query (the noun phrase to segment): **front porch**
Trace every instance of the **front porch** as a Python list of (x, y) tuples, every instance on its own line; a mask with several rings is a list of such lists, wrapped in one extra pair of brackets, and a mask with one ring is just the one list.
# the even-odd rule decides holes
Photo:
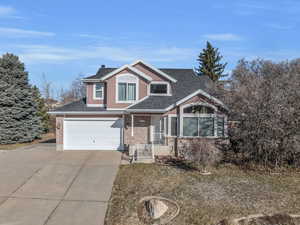
[(168, 140), (166, 128), (167, 127), (166, 123), (167, 123), (162, 114), (130, 114), (125, 116), (124, 121), (124, 143), (127, 147), (129, 151), (129, 155), (133, 157), (134, 160), (145, 161), (153, 160), (155, 155), (170, 155), (174, 154), (173, 146), (168, 145)]
[(166, 113), (153, 113), (149, 112), (148, 114), (134, 113), (125, 115), (124, 132), (124, 144), (128, 147), (130, 155), (135, 156), (146, 157), (154, 159), (154, 156), (167, 155), (180, 155), (181, 150), (185, 148), (194, 140), (201, 142), (205, 139), (215, 143), (227, 139), (227, 115), (219, 108), (211, 104), (194, 99), (194, 101), (184, 104)]

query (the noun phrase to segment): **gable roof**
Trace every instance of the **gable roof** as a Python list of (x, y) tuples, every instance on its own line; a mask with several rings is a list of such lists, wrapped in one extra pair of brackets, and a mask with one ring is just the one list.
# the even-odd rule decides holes
[[(152, 78), (141, 71), (129, 65), (125, 65), (119, 68), (100, 68), (97, 73), (98, 74), (82, 79), (82, 80), (86, 82), (91, 81), (97, 81), (95, 80), (103, 81), (116, 74), (119, 72), (120, 72), (125, 69), (127, 69), (137, 74), (145, 79), (149, 81), (152, 81)], [(109, 71), (108, 73), (104, 73), (104, 71)]]
[(103, 67), (99, 68), (98, 72), (94, 75), (81, 79), (84, 81), (100, 80), (102, 81), (127, 68), (128, 69), (140, 75), (145, 79), (151, 81), (152, 81), (152, 78), (139, 70), (133, 67), (135, 65), (139, 63), (140, 63), (154, 71), (159, 74), (163, 77), (175, 83), (178, 81), (172, 76), (171, 76), (164, 71), (160, 69), (158, 69), (151, 65), (142, 61), (143, 60), (138, 60), (133, 63), (129, 65), (125, 65), (119, 68), (109, 68)]
[(138, 60), (136, 61), (130, 65), (133, 66), (140, 63), (154, 71), (162, 76), (167, 79), (175, 83), (176, 82), (178, 81), (173, 77), (169, 76), (168, 74), (161, 70), (149, 64), (142, 61), (142, 60)]

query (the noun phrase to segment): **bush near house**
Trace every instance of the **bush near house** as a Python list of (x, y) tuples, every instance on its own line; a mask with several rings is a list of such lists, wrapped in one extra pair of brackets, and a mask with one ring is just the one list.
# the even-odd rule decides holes
[(19, 57), (8, 53), (0, 57), (0, 129), (0, 144), (10, 144), (26, 142), (30, 142), (35, 139), (40, 137), (43, 132), (42, 118), (39, 114), (39, 107), (35, 97), (35, 93), (28, 81), (28, 74), (25, 70), (24, 64), (20, 62)]

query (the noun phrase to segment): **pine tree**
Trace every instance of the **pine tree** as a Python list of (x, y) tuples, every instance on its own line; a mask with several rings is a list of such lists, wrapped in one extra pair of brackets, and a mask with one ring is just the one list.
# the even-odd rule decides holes
[(214, 48), (208, 41), (206, 47), (206, 48), (202, 50), (202, 51), (198, 57), (197, 61), (199, 62), (199, 66), (196, 70), (197, 75), (202, 76), (202, 75), (206, 75), (210, 77), (214, 82), (225, 76), (223, 73), (227, 64), (228, 63), (221, 63), (223, 56), (220, 55), (218, 48)]
[(49, 131), (50, 125), (50, 118), (48, 113), (46, 112), (50, 111), (46, 107), (44, 98), (42, 98), (40, 91), (36, 86), (34, 86), (32, 87), (33, 93), (33, 97), (34, 95), (35, 102), (37, 102), (38, 110), (38, 115), (41, 119), (42, 127), (44, 133), (46, 133)]
[(0, 57), (0, 144), (7, 144), (29, 142), (41, 136), (42, 130), (42, 125), (41, 120), (38, 114), (38, 105), (34, 98), (33, 91), (28, 81), (28, 74), (25, 70), (24, 64), (20, 62), (19, 57), (8, 53)]

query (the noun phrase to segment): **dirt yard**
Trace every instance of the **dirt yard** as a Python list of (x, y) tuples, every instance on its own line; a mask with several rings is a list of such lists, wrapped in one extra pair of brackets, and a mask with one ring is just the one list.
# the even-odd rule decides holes
[(110, 203), (106, 218), (106, 225), (140, 225), (137, 215), (136, 208), (138, 200), (142, 197), (148, 195), (156, 195), (166, 197), (176, 201), (180, 204), (181, 208), (180, 214), (171, 224), (176, 225), (213, 224), (223, 219), (244, 216), (251, 214), (264, 213), (268, 214), (279, 213), (285, 213), (300, 214), (300, 173), (294, 172), (287, 172), (279, 174), (262, 173), (255, 171), (244, 171), (234, 166), (230, 165), (223, 166), (212, 170), (213, 175), (207, 176), (200, 175), (198, 171), (192, 170), (188, 168), (153, 164), (136, 164), (132, 165), (121, 166), (117, 178), (116, 178)]

